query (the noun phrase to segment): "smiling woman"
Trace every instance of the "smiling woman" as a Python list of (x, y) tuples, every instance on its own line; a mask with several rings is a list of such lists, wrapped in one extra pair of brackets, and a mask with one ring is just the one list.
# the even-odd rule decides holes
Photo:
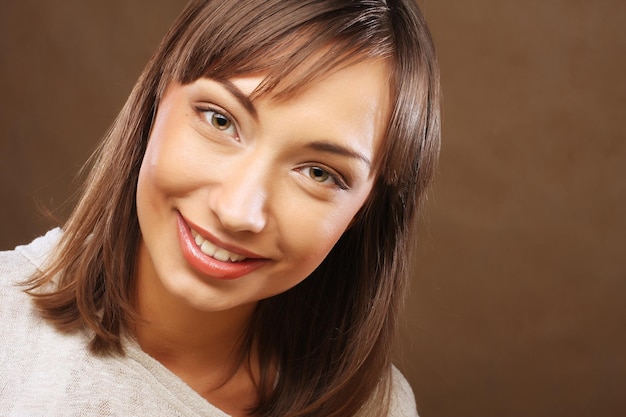
[[(3, 415), (35, 414), (269, 416), (411, 416), (417, 413), (410, 387), (390, 362), (396, 318), (404, 294), (416, 215), (433, 170), (439, 145), (439, 85), (434, 49), (426, 26), (414, 1), (192, 1), (177, 19), (137, 83), (129, 99), (97, 153), (82, 197), (67, 224), (26, 246), (0, 255), (2, 322), (13, 324), (2, 331), (13, 345), (2, 358), (0, 400)], [(26, 286), (26, 294), (15, 287), (16, 282)]]
[[(230, 90), (212, 79), (200, 79), (186, 85), (171, 83), (163, 95), (152, 129), (138, 179), (137, 212), (142, 235), (138, 259), (138, 299), (141, 305), (144, 286), (153, 286), (155, 278), (177, 299), (199, 310), (237, 309), (286, 291), (310, 275), (326, 256), (363, 205), (372, 188), (374, 175), (368, 164), (380, 147), (389, 115), (389, 95), (386, 82), (388, 67), (386, 63), (368, 60), (339, 69), (314, 82), (294, 97), (277, 100), (268, 93), (245, 105), (237, 98), (250, 97), (263, 80), (263, 76), (240, 77), (232, 80)], [(233, 281), (227, 285), (215, 279)]]

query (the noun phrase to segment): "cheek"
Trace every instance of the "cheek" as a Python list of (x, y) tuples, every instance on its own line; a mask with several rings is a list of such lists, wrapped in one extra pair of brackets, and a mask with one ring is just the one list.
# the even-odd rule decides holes
[(196, 187), (198, 179), (197, 170), (193, 169), (194, 164), (193, 155), (188, 155), (183, 146), (176, 146), (175, 141), (167, 140), (161, 137), (152, 137), (149, 141), (139, 174), (138, 183), (138, 198), (150, 200), (154, 202), (169, 197), (174, 197), (184, 195)]
[(162, 180), (167, 178), (167, 166), (163, 164), (159, 157), (160, 151), (160, 142), (151, 139), (149, 143), (140, 169), (137, 186), (137, 198), (138, 210), (142, 210), (142, 207), (149, 206), (153, 207), (158, 200), (164, 188), (168, 189), (168, 184)]
[[(292, 261), (298, 264), (307, 275), (320, 264), (341, 237), (364, 202), (366, 196), (358, 196), (354, 199), (349, 199), (342, 205), (332, 207), (330, 212), (322, 210), (318, 211), (312, 210), (307, 212), (291, 210), (291, 214), (285, 218), (289, 220), (283, 224), (283, 238), (287, 238), (288, 245), (291, 249), (291, 255)], [(294, 212), (304, 213), (298, 216), (293, 216)]]
[(324, 258), (332, 248), (351, 225), (356, 215), (365, 203), (372, 188), (372, 184), (369, 183), (358, 192), (348, 198), (340, 208), (335, 208), (328, 216), (325, 221), (313, 226), (312, 234), (317, 236), (316, 242), (311, 242), (311, 244), (317, 243), (323, 253)]

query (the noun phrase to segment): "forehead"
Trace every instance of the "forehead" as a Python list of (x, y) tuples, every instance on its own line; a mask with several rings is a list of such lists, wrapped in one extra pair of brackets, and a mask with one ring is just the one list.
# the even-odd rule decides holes
[[(311, 69), (313, 65), (302, 64), (298, 69), (287, 74), (281, 79), (273, 81), (271, 72), (260, 72), (229, 77), (224, 83), (229, 84), (253, 102), (261, 99), (277, 103), (284, 102), (286, 103), (315, 97), (324, 96), (329, 100), (345, 97), (346, 103), (350, 102), (350, 108), (357, 107), (364, 102), (375, 103), (377, 107), (388, 110), (392, 102), (391, 75), (390, 65), (386, 59), (368, 59), (353, 62), (333, 68), (327, 68), (322, 72), (316, 72), (315, 78), (307, 78), (306, 83), (302, 80)], [(267, 86), (271, 81), (273, 88)]]
[[(362, 54), (357, 56), (347, 55), (340, 57), (336, 56), (331, 49), (324, 48), (309, 56), (303, 61), (288, 69), (280, 67), (241, 74), (235, 74), (228, 79), (235, 80), (249, 79), (251, 75), (259, 80), (253, 88), (251, 83), (247, 82), (248, 94), (252, 100), (260, 96), (270, 97), (274, 102), (287, 101), (295, 97), (311, 94), (312, 92), (333, 84), (339, 90), (345, 89), (340, 83), (351, 84), (355, 82), (360, 82), (360, 88), (364, 91), (377, 87), (382, 79), (381, 89), (389, 93), (385, 95), (385, 100), (392, 100), (391, 87), (394, 83), (391, 59), (387, 57), (371, 57)], [(343, 80), (337, 84), (338, 78)]]

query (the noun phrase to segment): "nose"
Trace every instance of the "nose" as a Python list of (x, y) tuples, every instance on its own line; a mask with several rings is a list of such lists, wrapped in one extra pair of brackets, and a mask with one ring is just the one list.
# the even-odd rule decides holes
[(211, 192), (209, 201), (210, 207), (224, 228), (233, 232), (248, 231), (258, 233), (264, 229), (267, 223), (266, 205), (268, 194), (265, 171), (262, 162), (252, 156), (248, 158), (243, 158), (226, 166), (226, 171), (220, 174), (221, 180)]

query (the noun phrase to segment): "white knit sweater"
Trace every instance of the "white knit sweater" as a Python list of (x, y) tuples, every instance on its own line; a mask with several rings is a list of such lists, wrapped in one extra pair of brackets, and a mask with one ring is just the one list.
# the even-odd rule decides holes
[[(61, 229), (55, 229), (26, 246), (17, 247), (14, 251), (0, 252), (0, 416), (24, 417), (117, 416), (176, 416), (228, 417), (228, 415), (208, 402), (157, 361), (142, 351), (138, 345), (128, 340), (124, 345), (126, 355), (100, 357), (91, 355), (87, 348), (88, 336), (79, 332), (69, 335), (61, 333), (40, 318), (33, 309), (29, 297), (17, 284), (28, 278), (41, 267), (62, 234)], [(391, 417), (417, 417), (413, 394), (407, 382), (398, 370), (393, 368), (394, 390)]]

